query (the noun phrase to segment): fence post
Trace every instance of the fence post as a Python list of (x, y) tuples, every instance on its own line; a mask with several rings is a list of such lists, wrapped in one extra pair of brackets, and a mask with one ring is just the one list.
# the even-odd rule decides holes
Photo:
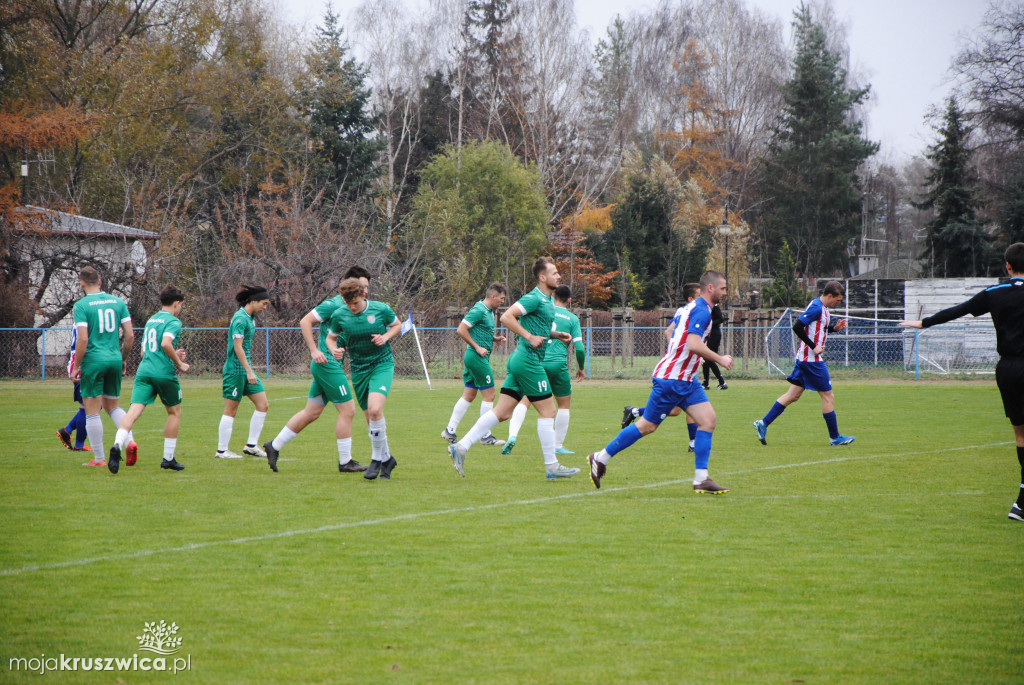
[(585, 362), (586, 364), (586, 377), (589, 379), (591, 375), (591, 361), (592, 339), (592, 322), (588, 324), (587, 333), (586, 356)]
[(915, 362), (915, 380), (919, 380), (919, 342), (918, 338), (920, 330), (915, 328), (914, 333), (914, 340)]
[(45, 327), (42, 331), (42, 351), (41, 355), (42, 375), (42, 380), (45, 381), (46, 379), (46, 370), (45, 366), (46, 358), (46, 331)]
[(269, 377), (270, 373), (270, 331), (269, 327), (265, 327), (265, 343), (266, 371), (266, 376)]

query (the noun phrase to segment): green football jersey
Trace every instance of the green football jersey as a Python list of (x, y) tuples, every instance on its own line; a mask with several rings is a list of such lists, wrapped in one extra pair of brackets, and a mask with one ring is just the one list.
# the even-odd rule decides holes
[[(326, 300), (312, 310), (315, 317), (320, 323), (320, 327), (318, 341), (318, 350), (324, 354), (328, 360), (327, 366), (334, 364), (341, 364), (334, 359), (329, 350), (326, 343), (328, 335), (331, 331), (330, 326), (330, 321), (333, 315), (339, 308), (343, 307), (347, 308), (341, 295), (337, 295), (327, 300)], [(344, 336), (339, 336), (338, 347), (344, 347), (342, 340)]]
[(143, 357), (136, 373), (137, 378), (143, 376), (153, 378), (174, 378), (176, 368), (173, 361), (166, 354), (162, 347), (163, 339), (168, 335), (172, 336), (172, 344), (177, 350), (182, 325), (181, 321), (169, 312), (162, 310), (152, 316), (147, 322), (143, 333), (142, 348)]
[(247, 373), (234, 351), (234, 340), (238, 338), (242, 339), (242, 345), (245, 356), (251, 367), (251, 347), (256, 328), (254, 318), (242, 307), (234, 314), (229, 325), (226, 360), (222, 370), (224, 374), (238, 375)]
[(347, 305), (341, 306), (335, 311), (330, 320), (330, 330), (339, 337), (338, 346), (344, 346), (349, 357), (353, 372), (366, 370), (383, 363), (394, 362), (390, 342), (382, 346), (375, 345), (370, 336), (376, 334), (384, 334), (398, 317), (386, 303), (366, 300), (364, 310), (354, 315)]
[(493, 347), (495, 326), (495, 319), (494, 312), (481, 300), (472, 307), (463, 320), (469, 328), (470, 337), (480, 346), (491, 352)]
[[(572, 336), (572, 341), (577, 351), (583, 351), (581, 326), (578, 317), (565, 307), (554, 305), (554, 330), (568, 333)], [(567, 363), (568, 355), (568, 344), (560, 340), (552, 338), (548, 342), (548, 348), (545, 358), (546, 364), (556, 359)]]
[[(522, 313), (518, 322), (531, 334), (549, 337), (551, 332), (554, 318), (554, 307), (552, 297), (543, 293), (538, 286), (515, 303)], [(546, 352), (547, 344), (543, 343), (537, 348), (533, 348), (525, 338), (520, 337), (517, 347), (518, 350), (538, 360), (543, 361)]]
[(76, 302), (72, 310), (76, 328), (87, 327), (88, 335), (88, 342), (85, 356), (92, 361), (121, 361), (120, 338), (121, 324), (131, 321), (127, 306), (121, 298), (102, 292), (98, 292), (87, 295)]

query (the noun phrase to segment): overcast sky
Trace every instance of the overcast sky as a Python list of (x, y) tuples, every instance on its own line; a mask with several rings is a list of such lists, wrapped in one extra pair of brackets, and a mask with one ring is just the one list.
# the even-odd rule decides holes
[[(899, 164), (911, 156), (922, 154), (927, 146), (935, 141), (935, 133), (925, 119), (930, 107), (941, 106), (952, 87), (948, 79), (948, 66), (961, 47), (963, 36), (975, 32), (989, 3), (985, 0), (832, 0), (838, 18), (845, 23), (853, 70), (872, 85), (872, 101), (868, 110), (868, 137), (881, 143), (880, 159)], [(605, 34), (605, 30), (614, 16), (654, 6), (654, 2), (629, 2), (625, 0), (575, 0), (579, 26), (588, 29), (593, 41)], [(314, 26), (323, 17), (326, 0), (276, 0), (286, 18), (299, 25)], [(793, 12), (800, 0), (746, 0), (747, 4), (782, 20), (788, 41)], [(360, 4), (359, 0), (332, 0), (335, 11), (346, 26), (351, 11)], [(406, 0), (407, 7), (416, 8), (426, 4), (423, 0)]]

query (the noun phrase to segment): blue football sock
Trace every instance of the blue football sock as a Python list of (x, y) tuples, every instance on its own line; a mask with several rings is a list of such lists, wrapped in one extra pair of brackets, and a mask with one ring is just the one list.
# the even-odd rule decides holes
[(762, 420), (767, 427), (776, 419), (785, 411), (786, 407), (778, 402), (775, 402), (772, 407)]
[(695, 437), (695, 469), (707, 470), (710, 456), (712, 440), (712, 433), (710, 432), (697, 430)]
[(694, 440), (697, 433), (697, 423), (687, 423), (687, 428), (690, 441)]
[(84, 416), (84, 409), (80, 408), (78, 412), (72, 418), (65, 427), (64, 430), (70, 433), (74, 432), (77, 428), (78, 422), (80, 418)]
[(642, 437), (642, 435), (634, 423), (624, 429), (605, 447), (605, 451), (612, 457), (619, 452), (629, 447)]
[(829, 433), (831, 439), (835, 439), (839, 437), (836, 414), (834, 411), (822, 415), (827, 425)]
[(78, 412), (69, 424), (70, 427), (65, 429), (70, 433), (73, 429), (76, 438), (75, 447), (82, 447), (85, 443), (87, 437), (85, 412), (84, 408), (80, 408)]

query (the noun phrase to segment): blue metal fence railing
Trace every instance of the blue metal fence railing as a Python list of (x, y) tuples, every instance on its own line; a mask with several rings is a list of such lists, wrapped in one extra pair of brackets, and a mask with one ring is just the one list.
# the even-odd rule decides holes
[[(834, 373), (848, 368), (851, 372), (920, 378), (926, 374), (992, 373), (997, 359), (992, 325), (941, 326), (913, 333), (906, 329), (896, 329), (894, 321), (854, 320), (847, 331), (830, 335), (826, 359)], [(665, 350), (666, 342), (661, 327), (584, 327), (586, 377), (601, 379), (647, 379)], [(0, 378), (65, 379), (72, 328), (0, 328)], [(720, 352), (734, 357), (734, 367), (726, 376), (756, 378), (785, 375), (791, 371), (794, 351), (791, 324), (781, 320), (773, 326), (723, 326)], [(262, 375), (308, 375), (310, 356), (298, 327), (261, 327), (254, 338), (251, 356), (255, 369)], [(430, 378), (461, 379), (464, 345), (452, 327), (425, 327), (417, 329)], [(228, 349), (226, 328), (184, 328), (180, 344), (189, 352), (190, 376), (219, 375)], [(423, 367), (412, 335), (393, 339), (397, 377), (423, 377)], [(515, 346), (515, 340), (495, 346), (491, 359), (497, 377), (504, 377), (507, 358)], [(133, 374), (139, 362), (140, 346), (136, 344), (127, 359), (128, 373)], [(568, 364), (575, 367), (575, 355), (569, 354)]]

